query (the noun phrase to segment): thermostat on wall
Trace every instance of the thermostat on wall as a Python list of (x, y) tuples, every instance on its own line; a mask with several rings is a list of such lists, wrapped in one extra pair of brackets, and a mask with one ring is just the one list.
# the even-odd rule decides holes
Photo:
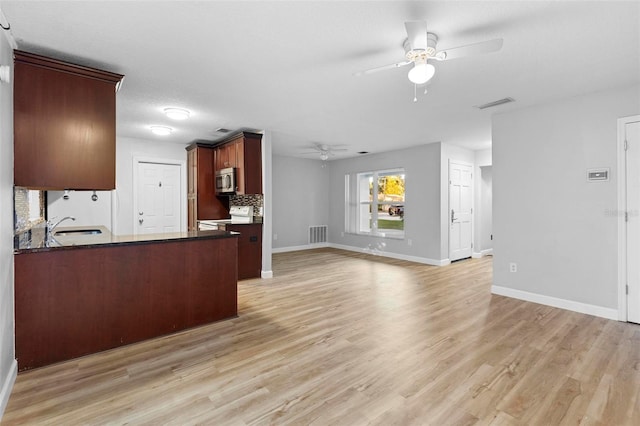
[(602, 168), (598, 169), (588, 169), (587, 172), (587, 180), (590, 181), (596, 182), (597, 181), (608, 181), (609, 179), (609, 168)]

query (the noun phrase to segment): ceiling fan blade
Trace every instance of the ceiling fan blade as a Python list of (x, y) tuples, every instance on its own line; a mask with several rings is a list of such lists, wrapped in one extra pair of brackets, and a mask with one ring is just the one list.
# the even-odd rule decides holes
[(338, 149), (332, 148), (328, 151), (333, 152), (341, 152), (348, 151), (348, 149)]
[(427, 23), (424, 21), (409, 21), (405, 22), (405, 26), (410, 46), (412, 50), (426, 50), (428, 46), (427, 41)]
[(383, 66), (366, 70), (355, 73), (353, 75), (357, 77), (370, 74), (389, 69), (397, 68), (405, 66), (410, 64), (412, 62), (408, 61), (402, 61), (404, 62), (400, 62)]
[(447, 60), (470, 56), (480, 55), (497, 51), (501, 49), (503, 44), (503, 39), (496, 39), (472, 44), (449, 49), (437, 52), (434, 59), (441, 60)]

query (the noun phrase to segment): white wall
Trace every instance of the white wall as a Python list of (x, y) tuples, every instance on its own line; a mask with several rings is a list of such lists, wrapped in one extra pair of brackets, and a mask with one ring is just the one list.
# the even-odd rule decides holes
[[(640, 87), (636, 86), (590, 94), (493, 116), (493, 178), (494, 292), (530, 299), (534, 296), (545, 303), (566, 306), (604, 316), (617, 317), (617, 216), (605, 213), (617, 209), (617, 118), (640, 113)], [(590, 183), (586, 179), (587, 168), (610, 167), (611, 181)], [(509, 262), (517, 263), (517, 273), (509, 273)]]
[(492, 166), (481, 166), (480, 177), (479, 181), (480, 185), (479, 191), (480, 193), (479, 198), (477, 219), (479, 239), (476, 252), (483, 254), (489, 250), (492, 250), (493, 245), (492, 240), (492, 189), (493, 175)]
[[(475, 152), (467, 149), (445, 143), (441, 143), (441, 150), (440, 197), (439, 203), (440, 209), (440, 258), (448, 261), (449, 255), (449, 226), (450, 222), (449, 203), (449, 161), (455, 161), (469, 164), (473, 166), (475, 162)], [(475, 172), (473, 175), (474, 183), (477, 178)]]
[(112, 226), (112, 205), (111, 201), (112, 195), (112, 191), (95, 191), (98, 198), (96, 202), (92, 200), (93, 191), (69, 191), (69, 197), (66, 201), (64, 198), (64, 191), (47, 191), (47, 219), (52, 220), (54, 222), (68, 216), (76, 217), (76, 221), (65, 221), (59, 226), (97, 226), (101, 225), (111, 230)]
[[(433, 264), (441, 264), (441, 226), (440, 198), (441, 186), (441, 143), (435, 143), (411, 148), (329, 162), (329, 242), (337, 246), (343, 246), (358, 250), (378, 250), (391, 257), (398, 257)], [(374, 237), (363, 235), (344, 233), (345, 215), (345, 174), (350, 173), (389, 169), (404, 168), (406, 177), (405, 188), (406, 193), (405, 210), (405, 239), (397, 239)]]
[[(0, 83), (0, 419), (6, 406), (17, 372), (17, 365), (15, 359), (14, 334), (14, 274), (13, 251), (13, 92), (11, 84)], [(0, 36), (0, 65), (11, 65), (11, 74), (13, 77), (13, 65), (12, 50), (5, 36)]]
[[(116, 142), (116, 177), (114, 233), (118, 235), (130, 235), (134, 233), (133, 224), (133, 165), (134, 157), (142, 157), (182, 161), (186, 162), (187, 157), (185, 148), (188, 144), (174, 144), (170, 143), (119, 137)], [(184, 194), (181, 203), (186, 206), (186, 178), (183, 190)], [(186, 224), (187, 219), (185, 216), (182, 221)], [(186, 167), (184, 172), (186, 176)]]
[(474, 247), (473, 251), (475, 256), (480, 256), (492, 247), (491, 235), (492, 229), (492, 156), (491, 149), (475, 151), (474, 184)]
[(262, 253), (262, 267), (261, 274), (262, 278), (273, 278), (272, 263), (272, 247), (273, 211), (273, 172), (272, 149), (272, 132), (267, 130), (263, 132), (261, 146), (262, 163), (263, 205), (263, 230)]
[(319, 160), (304, 159), (282, 156), (272, 155), (273, 225), (273, 238), (272, 245), (275, 250), (308, 245), (308, 236), (309, 226), (322, 225), (329, 225), (329, 168), (326, 163)]

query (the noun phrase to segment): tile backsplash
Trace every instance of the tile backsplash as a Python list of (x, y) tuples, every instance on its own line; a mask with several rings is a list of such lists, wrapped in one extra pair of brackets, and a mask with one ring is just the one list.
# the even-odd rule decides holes
[(260, 208), (263, 207), (263, 194), (252, 194), (250, 195), (235, 195), (230, 197), (230, 205), (237, 206), (253, 206), (254, 210), (254, 216), (261, 216)]

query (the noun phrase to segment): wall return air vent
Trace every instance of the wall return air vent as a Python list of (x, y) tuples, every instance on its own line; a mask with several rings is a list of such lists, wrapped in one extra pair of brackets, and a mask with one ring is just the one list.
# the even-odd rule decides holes
[(475, 107), (482, 110), (483, 109), (489, 108), (513, 102), (516, 100), (510, 97), (508, 97), (502, 99), (490, 102), (480, 105), (476, 105)]

